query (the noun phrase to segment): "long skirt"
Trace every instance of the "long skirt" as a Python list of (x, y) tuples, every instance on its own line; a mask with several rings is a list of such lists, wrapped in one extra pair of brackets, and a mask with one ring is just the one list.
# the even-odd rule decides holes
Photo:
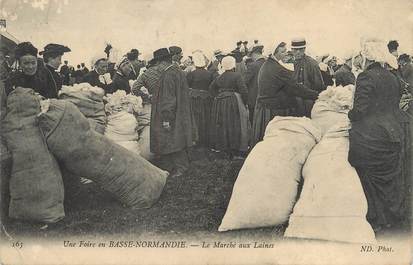
[(192, 89), (191, 88), (189, 92), (190, 98), (190, 106), (191, 114), (193, 118), (193, 127), (195, 131), (196, 129), (196, 134), (198, 138), (197, 144), (200, 146), (207, 147), (209, 146), (209, 130), (210, 126), (211, 112), (213, 100), (209, 92), (207, 91)]
[(255, 106), (253, 124), (252, 128), (251, 143), (251, 147), (255, 146), (258, 142), (262, 141), (265, 133), (265, 130), (269, 122), (276, 116), (295, 116), (296, 112), (295, 108), (287, 108), (281, 109), (273, 108), (269, 106), (266, 106), (258, 102)]
[(233, 151), (239, 151), (243, 152), (248, 151), (250, 127), (248, 117), (248, 110), (242, 102), (240, 95), (234, 92), (221, 92), (215, 99), (212, 106), (210, 138), (210, 146), (217, 150), (230, 152)]
[(404, 121), (393, 127), (395, 131), (400, 131), (399, 142), (392, 141), (383, 138), (381, 134), (373, 135), (370, 133), (366, 135), (359, 131), (355, 132), (350, 131), (350, 139), (349, 161), (356, 169), (361, 181), (366, 197), (368, 204), (368, 208), (367, 219), (373, 227), (373, 228), (386, 225), (399, 226), (404, 223), (407, 224), (411, 214), (411, 172), (412, 146), (410, 122)]

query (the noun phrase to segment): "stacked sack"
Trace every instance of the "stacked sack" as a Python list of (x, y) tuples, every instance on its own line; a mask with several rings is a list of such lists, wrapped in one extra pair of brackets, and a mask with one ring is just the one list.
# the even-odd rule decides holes
[(12, 157), (12, 163), (9, 186), (10, 190), (9, 218), (37, 221), (47, 223), (53, 223), (59, 221), (65, 216), (63, 204), (64, 192), (62, 176), (57, 162), (54, 156), (49, 152), (47, 144), (39, 127), (37, 117), (41, 110), (40, 99), (32, 89), (18, 87), (9, 94), (7, 101), (7, 113), (2, 123), (2, 134)]
[(94, 87), (87, 83), (82, 83), (78, 84), (74, 84), (73, 86), (63, 86), (59, 94), (59, 99), (63, 99), (71, 102), (78, 107), (78, 108), (85, 117), (88, 118), (90, 124), (93, 129), (99, 133), (103, 134), (105, 129), (106, 119), (103, 100), (104, 94), (104, 90), (99, 87)]
[(135, 153), (140, 155), (140, 150), (138, 142), (139, 137), (138, 132), (138, 120), (134, 117), (142, 111), (142, 99), (133, 95), (127, 94), (122, 90), (118, 90), (112, 94), (108, 94), (106, 99), (107, 103), (105, 106), (106, 113), (108, 113), (106, 130), (104, 135), (118, 144)]
[(321, 132), (310, 119), (303, 117), (275, 117), (268, 125), (266, 129), (264, 139), (255, 146), (245, 161), (236, 180), (227, 210), (218, 231), (223, 231), (246, 228), (252, 228), (278, 225), (287, 222), (295, 202), (298, 189), (298, 184), (301, 178), (301, 170), (310, 151), (321, 138)]
[(357, 172), (348, 162), (349, 141), (348, 134), (350, 127), (350, 122), (347, 115), (353, 104), (354, 86), (350, 85), (345, 87), (330, 87), (320, 95), (312, 110), (312, 119), (315, 125), (319, 127), (323, 133), (322, 139), (311, 151), (303, 168), (302, 174), (304, 179), (304, 185), (299, 199), (295, 206), (284, 235), (286, 237), (326, 240), (359, 243), (375, 243), (375, 236), (373, 230), (366, 219), (367, 209), (367, 202)]
[(108, 191), (125, 205), (137, 208), (147, 208), (152, 206), (158, 199), (164, 187), (168, 173), (156, 167), (138, 155), (131, 152), (115, 143), (104, 136), (92, 130), (88, 121), (75, 105), (67, 101), (61, 100), (51, 99), (48, 110), (39, 116), (39, 125), (45, 136), (47, 144), (50, 150), (56, 157), (74, 175), (85, 176), (98, 184), (104, 189)]

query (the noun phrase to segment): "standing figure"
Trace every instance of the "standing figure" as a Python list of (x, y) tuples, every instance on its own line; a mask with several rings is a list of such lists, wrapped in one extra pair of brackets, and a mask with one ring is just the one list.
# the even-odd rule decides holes
[(108, 60), (106, 56), (106, 55), (101, 54), (103, 55), (97, 56), (92, 60), (93, 70), (83, 76), (82, 82), (85, 82), (90, 84), (90, 85), (99, 87), (103, 89), (104, 89), (105, 93), (110, 93), (111, 89), (112, 80), (109, 73), (108, 72)]
[(365, 67), (363, 72), (357, 76), (353, 108), (348, 115), (352, 125), (349, 134), (350, 147), (349, 152), (349, 162), (356, 169), (365, 193), (368, 204), (367, 219), (375, 231), (400, 225), (404, 221), (408, 221), (410, 207), (411, 179), (410, 165), (411, 161), (411, 128), (409, 119), (404, 111), (399, 109), (400, 93), (400, 83), (396, 76), (384, 68), (384, 64), (389, 57), (385, 44), (377, 41), (371, 41), (362, 49), (362, 54), (365, 59)]
[(215, 150), (228, 152), (231, 157), (239, 158), (242, 153), (248, 151), (249, 137), (249, 130), (250, 130), (246, 105), (248, 98), (248, 92), (244, 81), (239, 73), (235, 71), (236, 63), (235, 58), (231, 56), (226, 56), (222, 61), (222, 67), (225, 72), (214, 80), (210, 87), (210, 91), (215, 97), (212, 108), (211, 131), (211, 147)]
[(43, 51), (39, 52), (39, 55), (42, 55), (45, 63), (47, 72), (52, 78), (52, 83), (57, 91), (60, 91), (64, 82), (68, 85), (70, 77), (69, 72), (66, 73), (67, 77), (65, 76), (61, 76), (59, 72), (57, 72), (62, 62), (61, 61), (63, 54), (72, 51), (68, 47), (58, 44), (51, 43), (45, 46)]
[[(306, 40), (303, 38), (298, 38), (291, 41), (291, 47), (295, 62), (294, 63), (294, 77), (297, 83), (304, 85), (308, 88), (319, 92), (323, 91), (325, 87), (321, 73), (317, 61), (305, 54), (306, 44)], [(301, 98), (297, 97), (297, 108), (298, 116), (305, 116), (310, 117), (312, 107), (314, 103), (314, 100), (304, 100)]]
[(213, 100), (209, 91), (209, 87), (213, 79), (213, 74), (209, 71), (205, 69), (206, 65), (205, 55), (199, 51), (192, 56), (194, 64), (196, 68), (195, 70), (188, 73), (187, 76), (188, 85), (190, 89), (189, 93), (190, 97), (191, 107), (191, 114), (193, 117), (194, 123), (193, 125), (196, 130), (196, 134), (198, 137), (198, 145), (205, 147), (209, 146), (210, 113), (211, 113), (212, 102)]
[(172, 56), (166, 47), (154, 51), (154, 60), (158, 61), (157, 70), (161, 76), (157, 81), (159, 86), (153, 86), (152, 97), (152, 106), (150, 128), (150, 148), (152, 152), (160, 157), (161, 161), (169, 164), (166, 169), (172, 173), (171, 177), (176, 176), (181, 176), (189, 168), (189, 161), (187, 148), (192, 146), (192, 128), (189, 98), (189, 90), (184, 72), (180, 69), (178, 65), (172, 62)]
[(63, 64), (60, 69), (60, 74), (62, 75), (63, 79), (63, 85), (69, 85), (70, 77), (70, 71), (69, 67), (68, 62), (66, 59), (64, 62), (64, 66)]
[(353, 53), (349, 53), (343, 57), (344, 64), (338, 69), (335, 75), (335, 82), (336, 86), (343, 86), (343, 87), (351, 84), (355, 86), (355, 76), (352, 71), (352, 69)]
[(264, 64), (265, 60), (264, 56), (262, 55), (263, 51), (263, 45), (257, 45), (252, 48), (251, 53), (252, 62), (247, 65), (247, 71), (245, 76), (245, 80), (248, 90), (248, 100), (249, 118), (251, 125), (253, 122), (254, 112), (256, 101), (258, 90), (258, 74), (261, 67)]
[(9, 94), (14, 88), (19, 87), (31, 88), (45, 98), (58, 98), (58, 91), (54, 80), (52, 76), (46, 68), (43, 61), (37, 57), (38, 50), (29, 42), (23, 42), (18, 44), (14, 52), (19, 65), (20, 71), (13, 72), (6, 81), (6, 94)]
[(271, 120), (276, 116), (296, 116), (296, 97), (315, 100), (319, 94), (317, 92), (297, 83), (294, 78), (294, 72), (293, 65), (289, 63), (290, 59), (287, 50), (285, 42), (281, 42), (275, 49), (273, 54), (268, 57), (260, 69), (258, 76), (258, 91), (254, 115), (252, 139), (252, 147), (263, 139), (266, 127)]
[(113, 80), (110, 93), (114, 93), (118, 90), (122, 90), (126, 91), (127, 94), (131, 93), (131, 87), (130, 89), (129, 79), (130, 75), (133, 71), (132, 65), (128, 59), (127, 57), (122, 57), (120, 61), (117, 63), (116, 68), (116, 72), (113, 78)]

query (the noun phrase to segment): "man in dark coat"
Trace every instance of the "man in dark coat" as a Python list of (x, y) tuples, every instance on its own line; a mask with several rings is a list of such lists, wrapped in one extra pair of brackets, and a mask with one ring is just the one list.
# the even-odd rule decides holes
[(287, 54), (286, 43), (282, 42), (277, 47), (272, 55), (265, 61), (260, 70), (258, 76), (258, 92), (255, 110), (254, 114), (253, 127), (252, 145), (254, 145), (263, 139), (265, 129), (269, 122), (276, 116), (296, 116), (296, 97), (304, 98), (314, 100), (318, 97), (318, 92), (310, 89), (304, 85), (297, 83), (294, 79), (292, 66), (289, 70), (288, 67), (284, 62), (288, 61), (286, 54)]
[(240, 63), (242, 60), (243, 56), (241, 52), (241, 49), (242, 41), (239, 41), (236, 43), (237, 47), (232, 51), (231, 51), (230, 55), (234, 57), (235, 58), (237, 63)]
[(167, 48), (162, 48), (154, 51), (154, 59), (158, 61), (157, 69), (160, 73), (160, 77), (158, 81), (159, 86), (153, 88), (150, 137), (150, 146), (151, 152), (161, 156), (161, 160), (173, 163), (166, 169), (171, 171), (173, 176), (180, 176), (189, 168), (189, 160), (187, 152), (187, 148), (193, 145), (192, 136), (192, 126), (189, 101), (189, 89), (187, 83), (185, 74), (178, 65), (172, 62), (172, 57)]
[(70, 70), (68, 65), (68, 61), (66, 59), (64, 62), (64, 66), (63, 64), (60, 69), (60, 73), (63, 78), (63, 85), (69, 85), (70, 79)]
[(335, 75), (335, 80), (336, 86), (346, 86), (351, 84), (355, 85), (355, 77), (351, 70), (352, 70), (352, 56), (347, 56), (349, 57), (343, 58), (345, 62), (337, 71)]
[(247, 65), (247, 71), (245, 75), (245, 82), (247, 86), (248, 90), (248, 100), (249, 116), (251, 124), (253, 123), (253, 118), (255, 106), (258, 90), (258, 74), (261, 67), (266, 60), (262, 54), (263, 50), (263, 45), (258, 45), (253, 47), (251, 51), (251, 57), (253, 61)]
[[(295, 59), (294, 66), (294, 77), (297, 83), (304, 85), (309, 88), (318, 92), (322, 91), (326, 88), (323, 80), (319, 66), (316, 60), (310, 57), (305, 54), (306, 42), (304, 38), (293, 39), (291, 45), (292, 51)], [(304, 100), (300, 98), (297, 98), (297, 110), (299, 116), (304, 116), (311, 117), (311, 111), (314, 101), (312, 100)]]
[(88, 73), (89, 71), (89, 70), (85, 65), (85, 63), (81, 63), (81, 67), (82, 75), (84, 75)]
[(53, 84), (55, 87), (57, 91), (61, 90), (64, 80), (65, 76), (63, 76), (58, 72), (57, 71), (59, 67), (61, 64), (61, 60), (64, 53), (72, 51), (67, 47), (59, 44), (50, 43), (45, 46), (43, 51), (39, 52), (39, 55), (42, 55), (44, 61), (46, 65), (46, 69), (53, 79)]
[(170, 47), (169, 48), (169, 52), (172, 57), (172, 62), (180, 67), (182, 58), (183, 58), (183, 52), (181, 47), (176, 46), (172, 46)]

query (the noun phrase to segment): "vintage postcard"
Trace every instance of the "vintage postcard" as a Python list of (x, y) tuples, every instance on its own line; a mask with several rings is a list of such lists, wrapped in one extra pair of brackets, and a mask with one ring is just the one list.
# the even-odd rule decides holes
[(255, 0), (0, 0), (0, 195), (0, 264), (80, 264), (383, 264), (390, 265), (412, 264), (411, 201), (413, 126), (413, 0), (307, 0)]

